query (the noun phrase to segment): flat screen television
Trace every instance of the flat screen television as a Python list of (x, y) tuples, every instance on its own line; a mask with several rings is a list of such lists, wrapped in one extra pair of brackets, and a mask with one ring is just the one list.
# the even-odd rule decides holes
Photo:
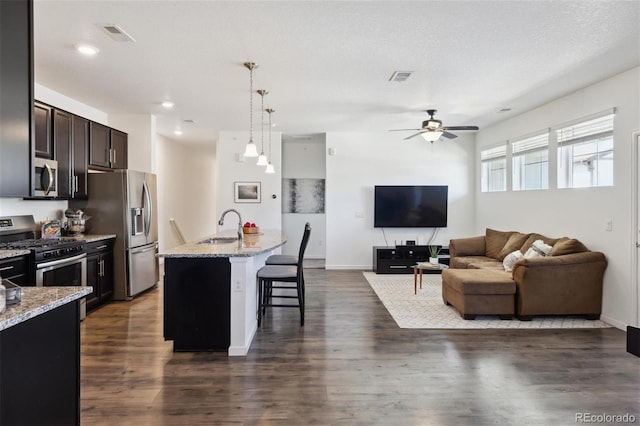
[(374, 186), (374, 227), (429, 227), (434, 228), (447, 226), (448, 186)]

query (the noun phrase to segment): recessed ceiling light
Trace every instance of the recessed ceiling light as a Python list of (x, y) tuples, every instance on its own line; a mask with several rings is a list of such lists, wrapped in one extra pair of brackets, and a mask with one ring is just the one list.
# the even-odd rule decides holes
[(178, 129), (177, 128), (174, 132), (174, 134), (179, 136), (183, 134), (182, 130)]
[(171, 101), (164, 101), (161, 103), (162, 107), (169, 109), (173, 108), (175, 104)]
[(80, 53), (87, 56), (92, 56), (96, 55), (99, 51), (99, 49), (93, 46), (85, 44), (79, 44), (81, 45), (76, 45), (76, 50)]

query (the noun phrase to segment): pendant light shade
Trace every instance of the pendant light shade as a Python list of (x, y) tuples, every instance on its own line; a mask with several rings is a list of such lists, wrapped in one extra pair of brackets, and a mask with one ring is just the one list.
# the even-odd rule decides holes
[(253, 70), (258, 66), (252, 62), (247, 62), (243, 65), (250, 70), (250, 101), (249, 105), (250, 127), (250, 137), (248, 142), (245, 148), (244, 157), (258, 157), (257, 147), (253, 141), (253, 133), (252, 129), (253, 119)]
[(265, 173), (269, 174), (273, 174), (275, 173), (275, 169), (272, 163), (268, 163), (268, 164), (265, 170)]
[(264, 124), (265, 126), (264, 119), (264, 96), (269, 92), (265, 90), (257, 90), (257, 93), (261, 95), (261, 151), (257, 161), (256, 165), (261, 166), (267, 166), (268, 164), (267, 157), (264, 152)]

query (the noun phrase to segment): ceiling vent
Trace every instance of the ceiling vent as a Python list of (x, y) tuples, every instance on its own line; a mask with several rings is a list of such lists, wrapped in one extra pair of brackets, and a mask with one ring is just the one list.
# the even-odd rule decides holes
[(115, 24), (98, 24), (113, 40), (120, 42), (135, 42), (135, 39), (125, 32), (122, 28)]
[(412, 75), (413, 71), (395, 71), (390, 78), (389, 81), (402, 82), (406, 81), (411, 75)]

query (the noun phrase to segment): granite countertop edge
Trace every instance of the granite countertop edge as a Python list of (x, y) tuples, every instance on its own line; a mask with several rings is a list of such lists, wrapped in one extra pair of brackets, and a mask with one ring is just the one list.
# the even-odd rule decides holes
[(223, 237), (236, 236), (236, 234), (229, 231), (206, 237), (204, 237), (192, 242), (168, 249), (158, 254), (159, 258), (218, 258), (241, 257), (251, 257), (266, 253), (284, 245), (287, 241), (287, 234), (279, 230), (266, 230), (258, 235), (244, 235), (243, 247), (238, 247), (237, 242), (221, 244), (200, 244), (199, 242), (212, 237)]
[(6, 310), (0, 314), (0, 331), (7, 329), (66, 304), (83, 297), (91, 293), (92, 287), (69, 286), (67, 287), (22, 287), (22, 301), (13, 305), (7, 305)]
[(30, 250), (22, 249), (14, 249), (10, 250), (0, 250), (0, 260), (15, 257), (17, 257), (30, 254)]
[(67, 238), (79, 240), (83, 240), (88, 243), (89, 243), (106, 240), (116, 238), (116, 234), (82, 234), (84, 235), (72, 236), (67, 236), (62, 238)]

